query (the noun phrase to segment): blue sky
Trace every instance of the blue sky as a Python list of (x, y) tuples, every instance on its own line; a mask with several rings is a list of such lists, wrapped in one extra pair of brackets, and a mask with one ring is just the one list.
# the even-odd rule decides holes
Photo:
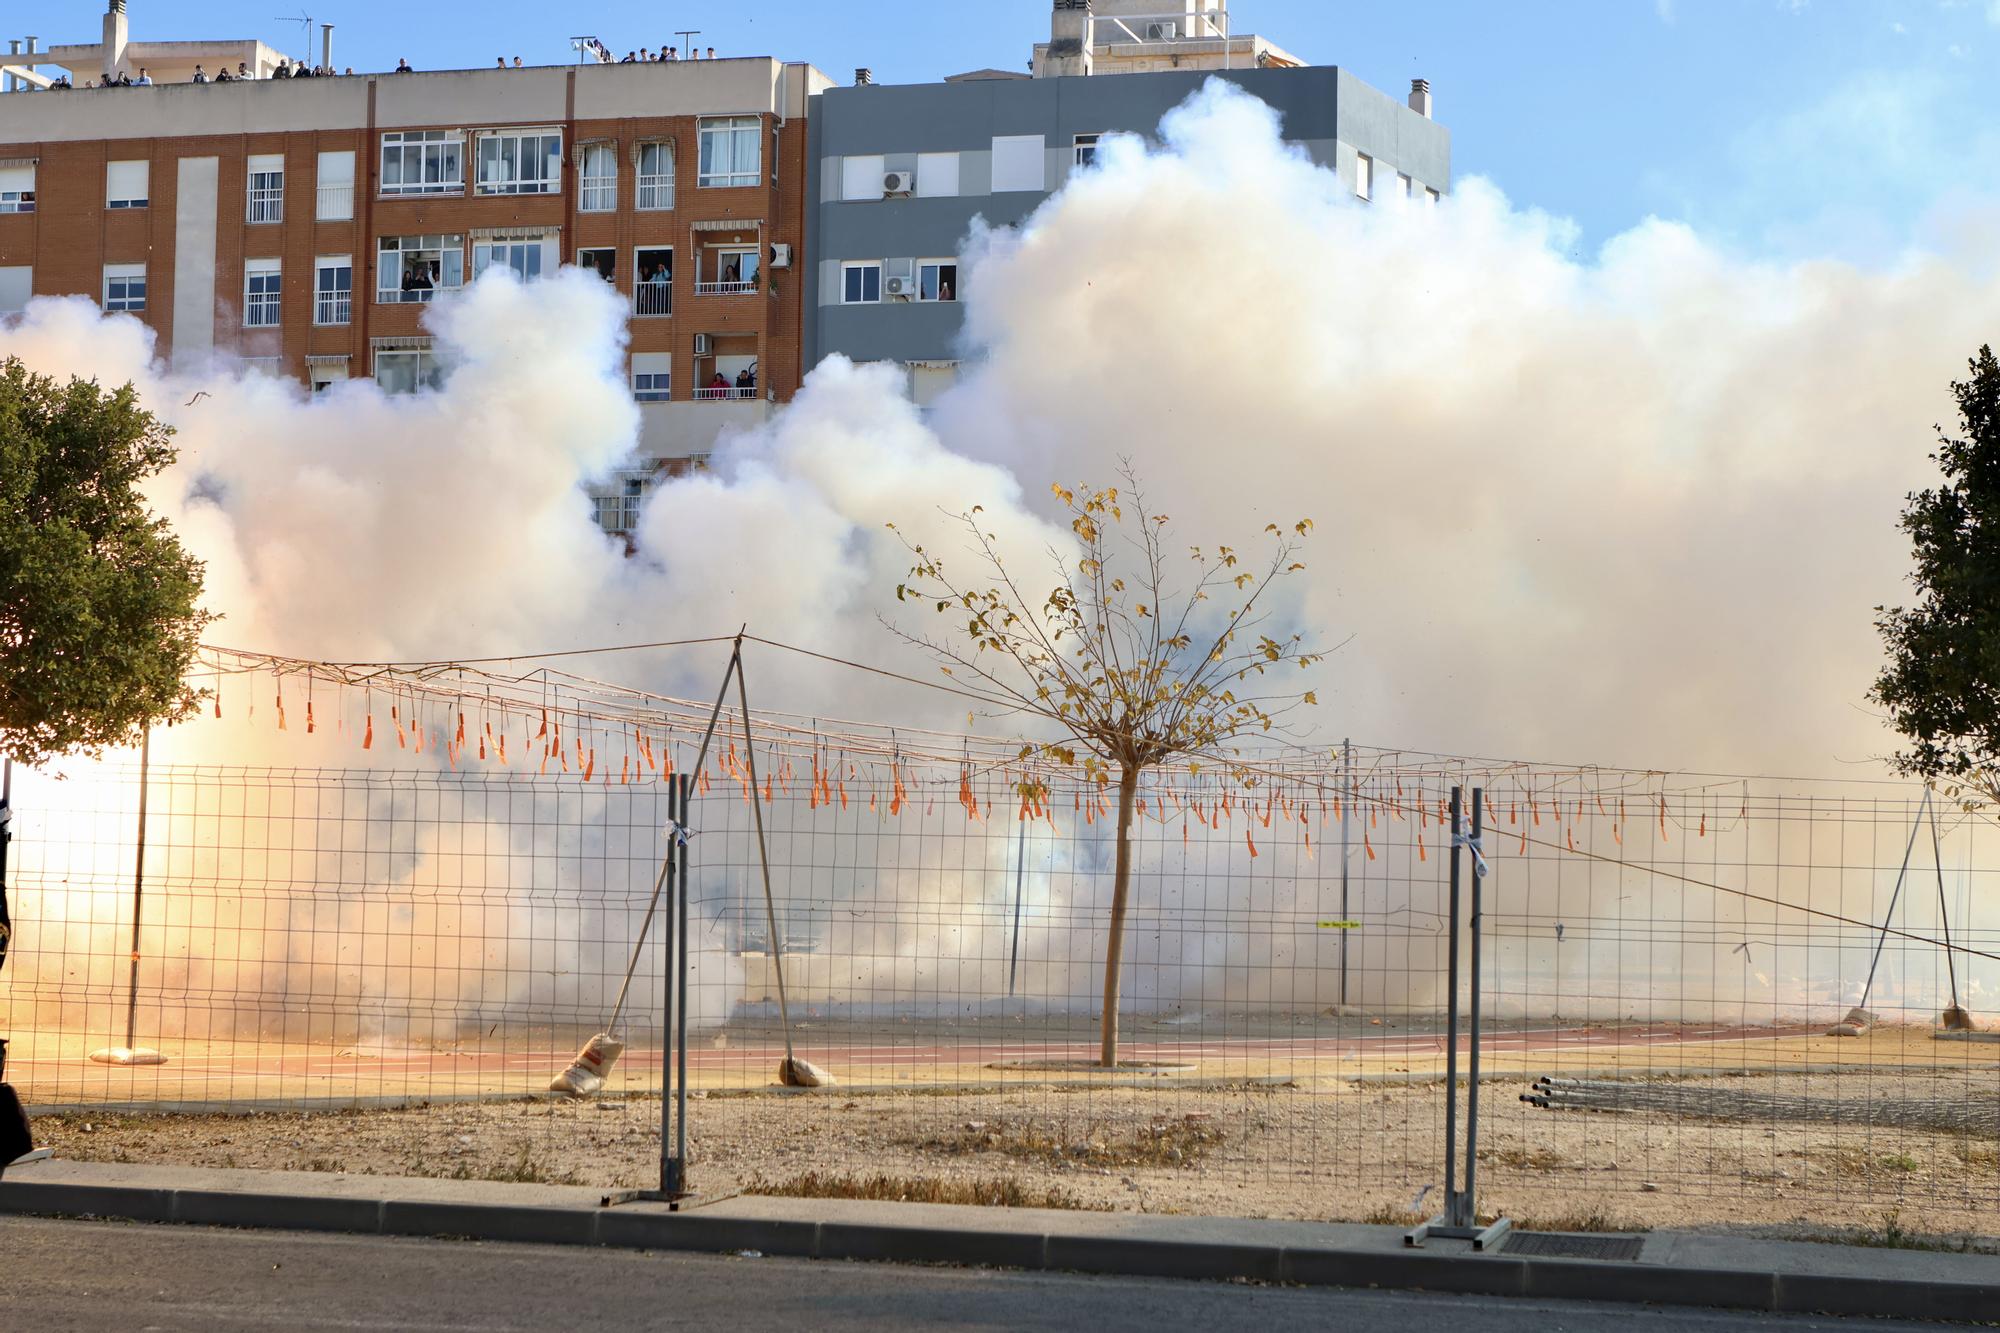
[[(2000, 0), (1233, 0), (1235, 30), (1260, 32), (1314, 63), (1340, 64), (1393, 93), (1418, 74), (1433, 81), (1439, 118), (1453, 129), (1455, 172), (1494, 178), (1516, 202), (1575, 219), (1583, 253), (1650, 214), (1688, 221), (1722, 244), (1751, 253), (1887, 261), (1910, 245), (1965, 244), (1969, 218), (2000, 222), (1993, 183), (2000, 178)], [(130, 1), (135, 38), (257, 36), (294, 53), (306, 50), (298, 25), (273, 18), (289, 8), (336, 24), (336, 61), (362, 69), (388, 69), (403, 55), (420, 68), (485, 66), (498, 54), (544, 64), (569, 59), (568, 35), (590, 30), (618, 52), (671, 40), (674, 28), (697, 27), (718, 52), (809, 60), (844, 82), (863, 64), (882, 82), (917, 82), (976, 67), (1022, 68), (1032, 42), (1048, 34), (1048, 0), (743, 0), (699, 6), (608, 0), (578, 7), (495, 0), (472, 9), (366, 0)], [(98, 28), (99, 0), (32, 1), (8, 7), (14, 28), (51, 42), (90, 39)]]

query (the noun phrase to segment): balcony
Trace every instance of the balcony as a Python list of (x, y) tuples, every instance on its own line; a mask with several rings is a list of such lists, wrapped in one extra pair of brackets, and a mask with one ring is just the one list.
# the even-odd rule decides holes
[(670, 316), (672, 312), (672, 287), (670, 283), (648, 282), (642, 281), (635, 288), (635, 314), (644, 317)]
[(759, 289), (759, 284), (755, 279), (726, 281), (700, 282), (695, 283), (695, 291), (697, 295), (733, 295), (753, 293)]
[(317, 199), (317, 219), (321, 221), (336, 221), (351, 220), (353, 216), (354, 187), (352, 181), (339, 181), (330, 183), (321, 183), (316, 187)]
[(671, 210), (674, 206), (674, 177), (669, 174), (652, 174), (640, 173), (637, 178), (636, 208), (643, 211), (658, 211)]
[(756, 385), (742, 386), (699, 387), (694, 392), (694, 398), (699, 401), (755, 400), (760, 395)]
[(351, 323), (351, 292), (321, 292), (316, 295), (314, 324), (318, 326), (343, 326)]
[(283, 187), (270, 188), (254, 188), (249, 191), (247, 221), (251, 223), (277, 223), (283, 220)]

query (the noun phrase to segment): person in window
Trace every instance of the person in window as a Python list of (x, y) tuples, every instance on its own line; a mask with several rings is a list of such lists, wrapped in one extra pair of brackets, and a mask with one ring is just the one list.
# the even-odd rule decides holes
[(736, 398), (748, 398), (754, 396), (755, 382), (755, 375), (753, 367), (747, 366), (738, 372), (735, 382)]
[(721, 281), (730, 284), (741, 283), (739, 260), (732, 257), (725, 266), (722, 276)]
[(194, 71), (191, 81), (196, 84), (205, 84), (210, 81), (202, 65), (197, 64)]
[(239, 62), (236, 78), (240, 81), (253, 81), (254, 77), (249, 71), (245, 62)]
[(401, 73), (414, 72), (406, 58), (399, 58), (399, 62), (394, 72)]
[(940, 279), (938, 301), (951, 301), (955, 300), (953, 284), (949, 277), (944, 277)]
[(287, 61), (281, 60), (271, 76), (275, 79), (291, 79), (290, 65)]
[(228, 82), (232, 82), (237, 80), (225, 66), (218, 70), (215, 80), (216, 83)]
[(713, 398), (728, 398), (731, 386), (730, 382), (719, 369), (713, 375), (707, 386), (710, 391), (709, 396)]
[(141, 67), (136, 85), (150, 87), (154, 82), (151, 78), (147, 68)]
[(655, 267), (648, 281), (653, 284), (663, 287), (669, 284), (671, 279), (671, 272), (668, 263), (662, 262)]

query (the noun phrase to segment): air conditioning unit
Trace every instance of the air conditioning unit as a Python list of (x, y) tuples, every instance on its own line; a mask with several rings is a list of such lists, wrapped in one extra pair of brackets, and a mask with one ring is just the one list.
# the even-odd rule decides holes
[(792, 256), (792, 246), (787, 243), (773, 243), (771, 247), (771, 255), (770, 266), (774, 269), (783, 269), (791, 266)]
[(913, 278), (901, 276), (892, 276), (885, 279), (885, 293), (891, 297), (907, 299), (913, 297), (918, 289)]
[(1175, 40), (1179, 35), (1177, 23), (1172, 20), (1148, 22), (1146, 28), (1146, 40), (1151, 41)]
[(914, 187), (914, 174), (906, 171), (892, 171), (885, 173), (883, 180), (883, 192), (885, 196), (911, 193)]
[(713, 336), (705, 333), (697, 333), (694, 337), (694, 357), (705, 357), (713, 354), (714, 346)]

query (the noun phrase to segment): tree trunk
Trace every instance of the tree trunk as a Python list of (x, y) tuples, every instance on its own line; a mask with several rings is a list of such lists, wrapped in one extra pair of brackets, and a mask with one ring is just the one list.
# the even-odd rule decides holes
[(1139, 771), (1136, 766), (1125, 765), (1120, 772), (1114, 891), (1106, 961), (1102, 1019), (1101, 1064), (1107, 1068), (1114, 1068), (1117, 1060), (1119, 972), (1131, 874), (1131, 829)]

